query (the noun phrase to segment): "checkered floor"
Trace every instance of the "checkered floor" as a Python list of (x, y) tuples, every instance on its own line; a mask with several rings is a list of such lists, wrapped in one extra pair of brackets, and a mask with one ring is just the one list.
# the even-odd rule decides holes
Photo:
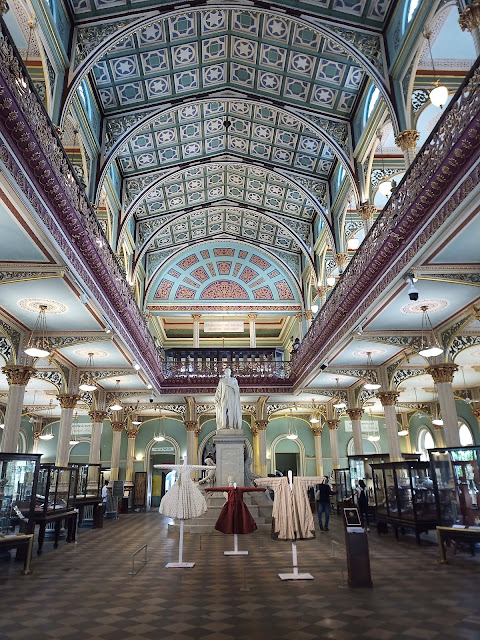
[[(106, 521), (102, 530), (80, 530), (77, 545), (62, 543), (58, 549), (53, 551), (51, 542), (46, 541), (43, 555), (32, 560), (33, 575), (22, 577), (20, 564), (12, 560), (0, 561), (0, 639), (5, 640), (45, 640), (50, 639), (87, 640), (139, 640), (143, 639), (202, 640), (311, 640), (327, 638), (338, 640), (375, 639), (429, 640), (480, 639), (480, 617), (478, 610), (480, 555), (448, 552), (449, 564), (439, 565), (436, 545), (427, 542), (418, 548), (413, 537), (405, 536), (398, 543), (392, 534), (379, 538), (373, 529), (369, 536), (373, 589), (351, 589), (346, 586), (347, 578), (343, 530), (338, 516), (332, 515), (329, 532), (318, 532), (315, 540), (298, 543), (299, 569), (315, 576), (311, 581), (282, 582), (277, 574), (291, 571), (291, 543), (272, 540), (268, 535), (257, 533), (239, 537), (239, 548), (249, 550), (249, 556), (227, 557), (222, 552), (233, 548), (232, 536), (186, 534), (183, 559), (197, 563), (193, 569), (166, 569), (164, 564), (178, 560), (178, 535), (167, 533), (167, 519), (153, 511), (121, 516), (119, 520)], [(138, 574), (130, 577), (132, 553), (147, 542), (149, 562), (142, 567), (142, 553), (138, 554)]]

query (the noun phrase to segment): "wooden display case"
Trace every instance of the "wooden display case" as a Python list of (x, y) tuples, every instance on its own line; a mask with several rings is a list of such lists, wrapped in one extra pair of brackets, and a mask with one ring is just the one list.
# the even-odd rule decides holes
[(69, 463), (69, 467), (76, 469), (78, 474), (78, 480), (74, 500), (74, 505), (78, 510), (78, 522), (79, 526), (92, 526), (95, 528), (103, 526), (103, 501), (102, 497), (103, 477), (100, 464), (92, 463)]
[(334, 497), (335, 505), (337, 511), (337, 515), (340, 515), (342, 509), (349, 506), (353, 506), (352, 486), (349, 468), (343, 468), (339, 469), (334, 469), (334, 484), (333, 489), (336, 493)]

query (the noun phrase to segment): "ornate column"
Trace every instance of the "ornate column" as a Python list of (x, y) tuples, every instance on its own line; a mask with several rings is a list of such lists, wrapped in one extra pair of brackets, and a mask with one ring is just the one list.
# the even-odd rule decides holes
[[(184, 425), (187, 433), (187, 445), (186, 447), (188, 464), (198, 464), (198, 433), (199, 435), (198, 421), (194, 420), (190, 421), (184, 421)], [(192, 472), (192, 477), (196, 477), (196, 472)]]
[(135, 440), (137, 435), (139, 431), (140, 425), (133, 425), (129, 420), (128, 423), (125, 427), (125, 430), (127, 434), (128, 442), (127, 454), (126, 475), (126, 484), (133, 485), (133, 466), (135, 455)]
[(102, 434), (103, 422), (107, 415), (106, 411), (95, 410), (88, 413), (92, 420), (92, 431), (89, 455), (89, 463), (94, 464), (100, 463), (101, 456), (100, 455), (101, 436)]
[(193, 322), (193, 348), (199, 348), (200, 346), (200, 322), (201, 314), (192, 314)]
[(57, 399), (60, 401), (61, 413), (56, 458), (55, 465), (64, 467), (68, 466), (70, 448), (70, 444), (72, 425), (73, 411), (80, 397), (79, 395), (66, 393), (57, 395)]
[(380, 400), (384, 409), (385, 420), (387, 433), (388, 451), (390, 457), (390, 461), (401, 461), (402, 457), (398, 432), (398, 428), (397, 417), (395, 409), (396, 400), (400, 392), (390, 391), (379, 391), (376, 395)]
[(116, 421), (111, 421), (111, 425), (113, 432), (111, 462), (110, 468), (111, 466), (110, 478), (111, 482), (118, 480), (119, 472), (120, 450), (121, 442), (121, 438), (124, 426), (124, 420), (118, 420)]
[(349, 259), (348, 253), (337, 253), (335, 256), (336, 263), (337, 262), (340, 273), (343, 273), (348, 263)]
[(354, 447), (354, 455), (363, 455), (363, 443), (361, 427), (361, 419), (364, 411), (360, 408), (351, 408), (346, 410), (352, 422), (353, 439)]
[(256, 457), (254, 453), (254, 472), (257, 473), (263, 477), (266, 477), (268, 472), (267, 469), (266, 444), (266, 432), (268, 425), (268, 420), (255, 420), (255, 427), (258, 431), (257, 437), (256, 435), (258, 452)]
[(404, 155), (406, 169), (410, 166), (414, 159), (416, 155), (416, 150), (417, 142), (421, 134), (416, 130), (405, 130), (399, 133), (395, 138), (395, 142), (396, 146), (400, 148)]
[(332, 461), (332, 468), (335, 469), (340, 467), (339, 456), (338, 437), (338, 433), (339, 419), (327, 419), (327, 425), (329, 429), (331, 451)]
[(321, 440), (324, 427), (321, 425), (312, 425), (311, 430), (314, 436), (315, 453), (316, 467), (316, 476), (323, 476), (323, 460), (322, 445)]
[(460, 447), (458, 420), (452, 384), (454, 372), (459, 368), (455, 363), (444, 363), (432, 365), (426, 368), (426, 373), (431, 375), (438, 391), (438, 396), (443, 424), (444, 441), (446, 447)]
[(258, 316), (258, 314), (254, 313), (250, 313), (247, 315), (249, 322), (249, 328), (250, 344), (250, 348), (256, 348), (256, 326), (255, 321)]
[(462, 30), (468, 30), (472, 35), (477, 56), (480, 55), (480, 0), (473, 0), (461, 13), (460, 11), (459, 23)]
[(1, 452), (16, 453), (21, 422), (24, 396), (26, 386), (35, 369), (34, 367), (10, 364), (3, 367), (2, 371), (6, 376), (9, 387), (7, 401), (3, 434), (1, 445)]
[(438, 448), (444, 448), (445, 444), (443, 434), (443, 429), (441, 425), (432, 425), (434, 429), (434, 439), (435, 443)]
[(307, 329), (307, 333), (310, 328), (312, 323), (313, 316), (313, 312), (311, 310), (307, 310), (306, 309), (305, 314)]
[(319, 299), (320, 305), (319, 303), (319, 307), (322, 307), (325, 303), (328, 290), (328, 287), (322, 285), (318, 287), (317, 286), (317, 291)]
[(296, 317), (298, 324), (299, 335), (300, 341), (303, 340), (304, 335), (303, 326), (303, 313), (296, 313)]
[(374, 215), (376, 214), (377, 210), (376, 206), (372, 204), (365, 204), (360, 206), (360, 208), (358, 212), (363, 222), (365, 234), (367, 234), (372, 226), (374, 221)]

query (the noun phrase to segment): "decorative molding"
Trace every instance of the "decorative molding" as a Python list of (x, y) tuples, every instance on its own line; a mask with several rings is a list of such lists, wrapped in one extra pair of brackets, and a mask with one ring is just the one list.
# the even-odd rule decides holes
[(76, 406), (80, 398), (80, 396), (76, 394), (60, 394), (56, 396), (59, 401), (61, 409), (74, 409)]
[(6, 375), (8, 384), (11, 385), (26, 386), (34, 373), (36, 373), (35, 367), (10, 364), (5, 365), (7, 366), (2, 367), (2, 372)]
[(376, 394), (377, 398), (381, 400), (380, 401), (383, 407), (391, 406), (395, 406), (397, 397), (400, 395), (399, 392), (393, 391), (377, 391)]
[(431, 375), (435, 384), (444, 383), (452, 383), (454, 373), (458, 370), (458, 366), (453, 363), (445, 363), (441, 364), (431, 365), (426, 369), (426, 373)]
[(455, 336), (450, 346), (449, 354), (452, 360), (461, 352), (466, 349), (473, 346), (480, 345), (480, 336), (467, 336), (463, 335), (461, 336)]
[(422, 375), (425, 375), (427, 372), (425, 368), (421, 368), (415, 369), (409, 368), (405, 369), (404, 368), (396, 370), (391, 379), (391, 387), (396, 390), (404, 380), (415, 377)]

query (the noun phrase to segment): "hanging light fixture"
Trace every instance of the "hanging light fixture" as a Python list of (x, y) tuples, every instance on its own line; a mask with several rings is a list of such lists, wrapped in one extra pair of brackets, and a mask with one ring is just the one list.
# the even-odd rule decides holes
[(320, 422), (319, 411), (316, 406), (314, 397), (313, 399), (312, 397), (312, 402), (314, 410), (312, 415), (310, 419), (310, 423), (313, 424), (317, 424)]
[(433, 425), (439, 426), (443, 426), (444, 422), (440, 414), (438, 407), (438, 393), (435, 386), (434, 395), (434, 406), (433, 415), (431, 421)]
[(26, 354), (32, 357), (39, 358), (43, 358), (49, 356), (51, 352), (50, 346), (46, 334), (47, 328), (45, 311), (46, 313), (47, 305), (40, 304), (39, 307), (39, 312), (32, 332), (30, 335), (25, 353)]
[(317, 304), (312, 304), (311, 307), (311, 311), (315, 314), (317, 313), (319, 308)]
[(446, 102), (448, 98), (448, 91), (447, 87), (439, 84), (440, 80), (437, 76), (434, 64), (430, 41), (431, 36), (431, 32), (424, 32), (424, 36), (427, 40), (430, 58), (435, 79), (434, 83), (434, 88), (430, 91), (429, 95), (431, 103), (435, 106), (441, 109)]
[(72, 437), (68, 443), (72, 446), (79, 444), (79, 441), (76, 436), (77, 436), (78, 432), (78, 413), (76, 410), (73, 418), (72, 433)]
[[(388, 180), (383, 180), (379, 185), (378, 189), (382, 195), (383, 195), (388, 199), (391, 195), (393, 184), (392, 186), (392, 181)], [(385, 169), (383, 153), (382, 139), (381, 132), (377, 132), (377, 136), (379, 140), (380, 152), (382, 163), (382, 173), (385, 177)]]
[(355, 250), (355, 252), (358, 248), (360, 243), (360, 241), (358, 238), (354, 237), (350, 238), (349, 238), (347, 242), (347, 248), (350, 250)]
[(334, 287), (336, 282), (336, 278), (334, 276), (330, 276), (326, 278), (326, 284), (330, 287)]
[[(374, 430), (372, 414), (370, 408), (369, 415), (370, 422), (369, 427), (369, 434), (367, 438), (368, 440), (372, 442), (376, 442), (380, 440), (380, 436), (379, 435), (375, 435)], [(371, 434), (370, 432), (371, 429)]]
[(97, 387), (92, 375), (92, 370), (94, 366), (93, 359), (93, 352), (88, 353), (88, 358), (86, 366), (90, 369), (84, 382), (79, 385), (79, 389), (86, 392), (91, 391), (96, 391)]
[(161, 442), (165, 440), (163, 425), (164, 416), (160, 414), (160, 423), (161, 425), (160, 430), (158, 435), (154, 435), (153, 440), (157, 442)]
[(139, 401), (137, 400), (135, 411), (133, 413), (133, 419), (131, 420), (131, 424), (135, 426), (138, 426), (142, 424), (141, 420), (138, 419), (138, 411)]
[(39, 437), (41, 439), (46, 441), (50, 440), (54, 438), (53, 429), (51, 426), (51, 422), (53, 410), (53, 402), (54, 401), (50, 400), (49, 405), (49, 407), (47, 411), (47, 422), (50, 422), (50, 430), (48, 431), (43, 432)]
[(469, 397), (468, 392), (466, 385), (464, 370), (464, 366), (461, 366), (462, 375), (463, 379), (463, 384), (465, 397), (464, 399), (465, 403), (470, 405), (474, 402), (472, 398)]
[(339, 384), (339, 378), (336, 378), (336, 385), (337, 397), (334, 403), (333, 402), (333, 407), (337, 409), (342, 409), (346, 408), (346, 404), (344, 400), (343, 396), (340, 391)]
[(296, 430), (292, 428), (292, 409), (290, 409), (290, 413), (289, 416), (286, 416), (288, 425), (288, 430), (287, 439), (292, 440), (296, 440), (298, 437)]
[(120, 383), (120, 379), (116, 380), (115, 394), (114, 403), (108, 408), (113, 411), (121, 411), (123, 407), (118, 398), (119, 393), (120, 389), (119, 387)]
[(376, 375), (376, 373), (372, 370), (373, 364), (371, 356), (371, 352), (366, 352), (367, 356), (367, 362), (366, 366), (367, 370), (364, 379), (365, 381), (363, 385), (364, 389), (369, 390), (377, 390), (382, 386), (378, 382)]
[[(421, 341), (421, 348), (418, 352), (418, 354), (427, 358), (437, 356), (443, 353), (443, 349), (439, 345), (434, 333), (433, 326), (429, 317), (428, 310), (428, 306), (425, 305), (421, 306), (422, 314)], [(429, 333), (430, 335), (430, 341), (429, 338)]]

